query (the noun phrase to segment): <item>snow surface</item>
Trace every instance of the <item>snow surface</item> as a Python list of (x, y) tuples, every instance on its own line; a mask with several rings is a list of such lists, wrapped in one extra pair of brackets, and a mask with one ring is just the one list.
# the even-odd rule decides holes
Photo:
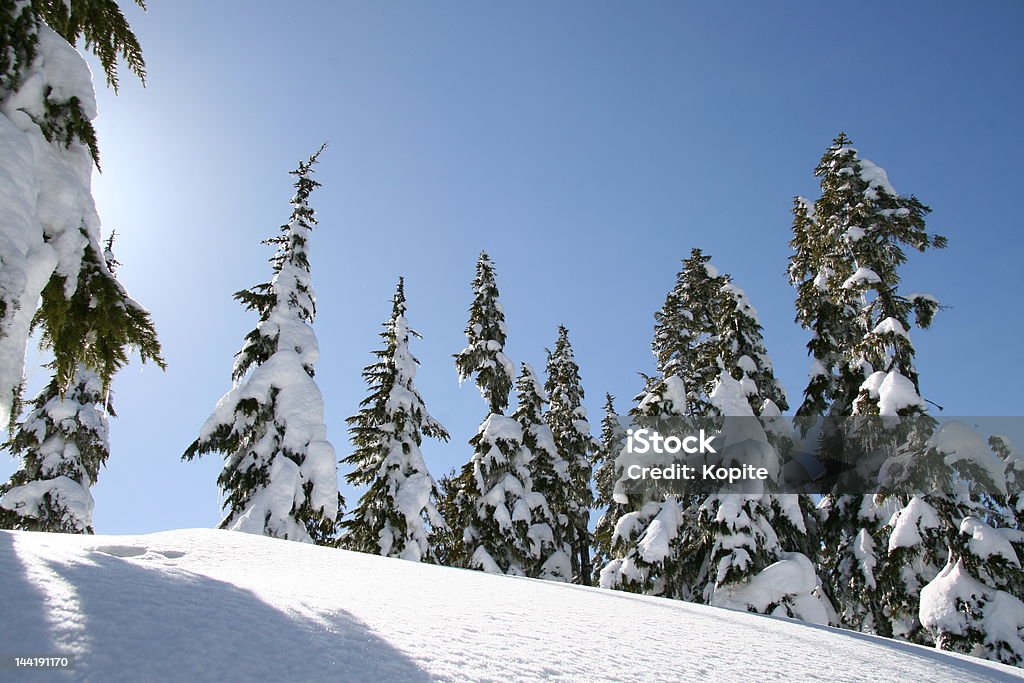
[(737, 680), (950, 681), (1022, 680), (1024, 672), (1008, 666), (900, 642), (777, 618), (612, 591), (452, 569), (219, 530), (180, 530), (144, 536), (92, 536), (0, 531), (0, 622), (3, 626), (0, 654), (75, 654), (77, 667), (71, 672), (47, 672), (38, 680), (127, 681), (434, 681), (584, 680), (645, 681)]

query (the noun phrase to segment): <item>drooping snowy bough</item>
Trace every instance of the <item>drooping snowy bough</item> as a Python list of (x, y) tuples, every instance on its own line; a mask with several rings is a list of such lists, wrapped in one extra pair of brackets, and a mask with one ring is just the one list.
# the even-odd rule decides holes
[(117, 86), (116, 62), (120, 56), (141, 79), (145, 72), (140, 48), (116, 3), (54, 3), (17, 0), (0, 4), (0, 423), (9, 421), (18, 402), (30, 327), (36, 322), (53, 354), (59, 390), (68, 390), (81, 362), (94, 369), (105, 386), (127, 361), (127, 348), (136, 347), (142, 359), (164, 364), (148, 312), (131, 299), (106, 266), (101, 245), (100, 222), (91, 192), (91, 174), (100, 154), (92, 121), (98, 114), (89, 66), (73, 45), (80, 36), (99, 57), (110, 85)]

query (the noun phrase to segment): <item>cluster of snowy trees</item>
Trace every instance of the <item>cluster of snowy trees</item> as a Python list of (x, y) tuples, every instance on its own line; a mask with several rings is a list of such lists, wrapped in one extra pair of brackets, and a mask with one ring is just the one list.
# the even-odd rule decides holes
[[(1024, 460), (1006, 437), (983, 438), (960, 423), (940, 425), (928, 416), (909, 331), (929, 326), (940, 305), (934, 297), (901, 291), (900, 271), (909, 251), (945, 247), (945, 239), (925, 231), (926, 205), (895, 192), (886, 175), (839, 135), (815, 169), (822, 191), (816, 201), (796, 198), (788, 276), (796, 291), (796, 320), (809, 331), (812, 369), (795, 416), (807, 423), (833, 417), (842, 438), (820, 438), (820, 451), (837, 462), (849, 459), (849, 445), (883, 432), (892, 452), (869, 494), (840, 485), (821, 496), (785, 492), (779, 482), (799, 433), (776, 427), (789, 403), (770, 361), (756, 312), (742, 289), (697, 248), (691, 251), (656, 317), (652, 345), (657, 367), (623, 417), (607, 394), (599, 438), (593, 438), (568, 330), (560, 326), (542, 375), (525, 363), (517, 367), (504, 352), (507, 330), (492, 260), (481, 252), (473, 281), (465, 348), (454, 356), (458, 379), (474, 381), (486, 407), (462, 468), (437, 481), (430, 475), (422, 449), (425, 437), (447, 441), (450, 435), (429, 413), (417, 388), (403, 279), (399, 279), (374, 361), (362, 371), (369, 393), (348, 421), (352, 447), (342, 459), (347, 481), (366, 490), (345, 516), (335, 449), (327, 439), (323, 398), (314, 378), (318, 355), (308, 241), (318, 222), (310, 202), (320, 150), (297, 166), (290, 219), (267, 243), (276, 248), (270, 280), (234, 294), (259, 320), (234, 359), (232, 384), (182, 458), (221, 453), (225, 528), (411, 560), (616, 589), (836, 625), (1022, 665), (1024, 661), (1024, 496)], [(89, 181), (100, 152), (94, 129), (95, 98), (87, 65), (73, 46), (80, 37), (95, 52), (115, 89), (118, 58), (143, 79), (142, 53), (115, 1), (0, 0), (0, 418), (9, 422), (7, 448), (22, 464), (0, 491), (0, 527), (91, 534), (93, 502), (90, 490), (109, 454), (110, 383), (132, 350), (163, 367), (153, 322), (117, 281), (112, 237), (103, 243)], [(770, 474), (742, 492), (708, 485), (626, 493), (618, 486), (626, 420), (640, 426), (674, 418), (748, 418), (726, 435), (720, 465), (729, 465), (730, 445), (742, 446), (742, 460)], [(25, 350), (34, 329), (51, 358), (52, 380), (23, 412), (21, 402)]]

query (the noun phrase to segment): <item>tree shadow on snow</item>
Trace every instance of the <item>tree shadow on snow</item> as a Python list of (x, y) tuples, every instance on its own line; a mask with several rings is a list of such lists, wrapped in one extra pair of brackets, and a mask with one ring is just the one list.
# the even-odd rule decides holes
[[(88, 562), (48, 563), (48, 567), (73, 588), (85, 619), (79, 641), (86, 653), (78, 657), (73, 678), (83, 680), (262, 681), (432, 681), (432, 676), (346, 611), (331, 611), (314, 616), (285, 613), (267, 604), (250, 590), (174, 567), (172, 563), (143, 558), (127, 559), (95, 551), (88, 554)], [(47, 629), (47, 609), (38, 590), (27, 584), (10, 588), (20, 593), (18, 611), (3, 618), (5, 631), (27, 629), (32, 652), (38, 654), (44, 643), (53, 645), (54, 652), (62, 651), (50, 635), (39, 641), (40, 626)], [(8, 561), (6, 549), (0, 548), (0, 562)], [(4, 584), (3, 593), (10, 594), (9, 585)]]
[(51, 626), (44, 607), (46, 596), (26, 575), (26, 568), (15, 552), (14, 544), (16, 532), (0, 532), (0, 656), (58, 654), (54, 645)]

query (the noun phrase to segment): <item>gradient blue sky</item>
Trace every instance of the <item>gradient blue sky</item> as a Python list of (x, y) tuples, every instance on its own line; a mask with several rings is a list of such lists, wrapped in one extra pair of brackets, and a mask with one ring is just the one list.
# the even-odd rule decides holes
[[(124, 74), (120, 96), (100, 86), (102, 172), (94, 188), (105, 229), (117, 228), (121, 279), (155, 317), (169, 365), (167, 373), (133, 364), (116, 379), (111, 458), (95, 489), (97, 532), (114, 533), (215, 525), (220, 517), (216, 455), (188, 464), (178, 459), (229, 384), (232, 356), (256, 321), (231, 299), (231, 292), (268, 279), (270, 248), (260, 245), (289, 216), (290, 168), (328, 139), (317, 178), (325, 185), (311, 198), (321, 223), (311, 246), (321, 355), (316, 375), (326, 401), (329, 436), (342, 458), (349, 450), (345, 421), (365, 394), (359, 370), (370, 360), (398, 276), (406, 276), (410, 323), (426, 337), (412, 348), (422, 362), (418, 384), (429, 408), (452, 432), (451, 444), (426, 443), (425, 454), (436, 477), (464, 462), (485, 406), (472, 385), (459, 386), (450, 354), (461, 350), (475, 257), (484, 248), (495, 262), (509, 329), (508, 355), (541, 369), (559, 323), (569, 326), (595, 427), (606, 390), (624, 411), (654, 362), (649, 350), (653, 317), (690, 247), (700, 246), (746, 290), (759, 311), (778, 373), (797, 402), (807, 377), (806, 334), (793, 323), (793, 292), (785, 278), (793, 195), (818, 196), (813, 168), (835, 134), (846, 130), (864, 156), (885, 167), (895, 188), (933, 207), (928, 227), (951, 238), (947, 251), (913, 256), (905, 271), (905, 290), (933, 292), (948, 306), (930, 331), (915, 333), (924, 395), (955, 415), (1020, 415), (1021, 290), (1021, 129), (1024, 5), (1018, 2), (785, 2), (310, 2), (153, 0), (149, 13), (127, 11), (148, 59), (148, 88)], [(33, 387), (45, 380), (45, 371), (29, 371)], [(14, 462), (2, 458), (0, 475), (7, 476)], [(345, 486), (350, 508), (358, 496)]]

